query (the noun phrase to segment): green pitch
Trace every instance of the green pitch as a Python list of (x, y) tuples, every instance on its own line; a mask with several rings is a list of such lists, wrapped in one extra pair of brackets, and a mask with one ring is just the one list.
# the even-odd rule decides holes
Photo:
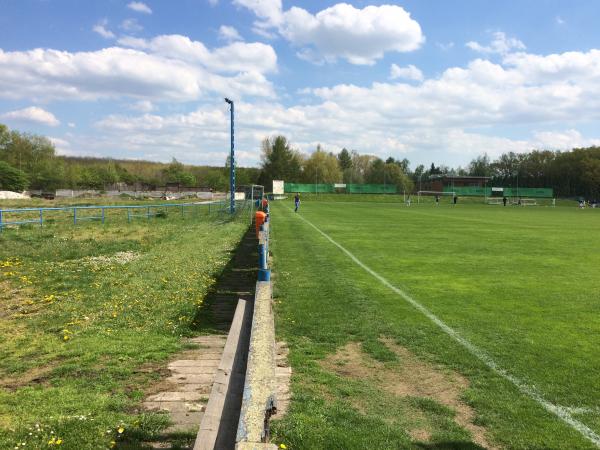
[[(278, 335), (290, 343), (290, 360), (294, 370), (292, 411), (274, 426), (276, 439), (297, 448), (479, 448), (484, 447), (554, 449), (596, 448), (600, 443), (600, 270), (600, 210), (539, 207), (524, 208), (469, 204), (413, 205), (409, 208), (400, 203), (304, 201), (299, 214), (294, 214), (292, 201), (274, 202), (272, 225)], [(413, 372), (423, 371), (424, 386), (436, 379), (437, 388), (419, 387)], [(460, 392), (449, 400), (439, 392), (445, 390)], [(407, 379), (412, 379), (413, 387), (397, 389)], [(363, 355), (349, 354), (357, 348)]]

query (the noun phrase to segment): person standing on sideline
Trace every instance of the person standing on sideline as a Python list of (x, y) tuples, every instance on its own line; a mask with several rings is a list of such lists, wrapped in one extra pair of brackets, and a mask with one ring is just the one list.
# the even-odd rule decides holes
[(298, 212), (299, 207), (300, 203), (300, 200), (299, 193), (297, 193), (294, 198), (295, 208), (295, 212)]
[(406, 201), (406, 204), (409, 208), (411, 204), (411, 196), (409, 195)]
[(435, 198), (435, 206), (439, 206), (439, 195), (436, 195)]
[(453, 204), (456, 205), (457, 203), (458, 198), (455, 194), (453, 197)]
[(503, 203), (503, 206), (506, 206), (507, 202), (507, 197), (505, 196), (503, 196), (503, 201), (502, 199)]

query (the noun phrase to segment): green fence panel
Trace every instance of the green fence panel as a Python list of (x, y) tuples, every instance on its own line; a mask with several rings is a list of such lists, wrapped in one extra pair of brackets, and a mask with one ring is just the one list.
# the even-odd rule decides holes
[(354, 194), (354, 193), (373, 194), (393, 194), (397, 193), (397, 185), (381, 184), (346, 184), (346, 192)]
[[(495, 192), (496, 196), (519, 197), (528, 198), (553, 198), (553, 188), (515, 188), (505, 187), (502, 193)], [(460, 196), (492, 196), (492, 187), (455, 187), (447, 186), (443, 188), (443, 192), (454, 192)]]
[(333, 184), (320, 184), (298, 183), (294, 183), (284, 182), (284, 192), (287, 193), (334, 193), (336, 192)]

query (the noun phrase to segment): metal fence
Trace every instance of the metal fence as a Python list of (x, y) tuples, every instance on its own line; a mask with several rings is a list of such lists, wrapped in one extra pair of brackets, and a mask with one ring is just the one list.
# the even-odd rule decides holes
[[(227, 201), (222, 201), (183, 203), (169, 203), (145, 205), (103, 205), (81, 206), (25, 208), (0, 209), (0, 233), (4, 228), (30, 224), (37, 224), (42, 228), (45, 223), (61, 221), (72, 221), (73, 226), (85, 221), (97, 221), (103, 224), (109, 219), (126, 218), (128, 223), (135, 219), (142, 218), (148, 220), (155, 217), (165, 216), (169, 213), (179, 214), (182, 218), (191, 215), (210, 215), (216, 213), (223, 213), (227, 211)], [(240, 211), (244, 211), (248, 207), (252, 208), (251, 202), (245, 201), (239, 201)]]

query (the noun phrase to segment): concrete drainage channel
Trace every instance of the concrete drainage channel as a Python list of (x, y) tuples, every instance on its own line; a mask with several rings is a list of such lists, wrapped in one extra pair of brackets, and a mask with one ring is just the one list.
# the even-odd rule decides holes
[[(268, 443), (270, 418), (277, 412), (278, 378), (289, 378), (290, 373), (289, 368), (277, 369), (278, 351), (275, 342), (274, 320), (270, 274), (268, 266), (269, 224), (267, 215), (266, 222), (259, 229), (259, 259), (260, 269), (253, 302), (240, 299), (237, 304), (233, 320), (215, 376), (214, 381), (193, 449), (198, 450), (231, 449), (247, 450), (252, 449), (277, 449), (276, 445)], [(289, 395), (286, 390), (278, 389), (285, 396)]]

